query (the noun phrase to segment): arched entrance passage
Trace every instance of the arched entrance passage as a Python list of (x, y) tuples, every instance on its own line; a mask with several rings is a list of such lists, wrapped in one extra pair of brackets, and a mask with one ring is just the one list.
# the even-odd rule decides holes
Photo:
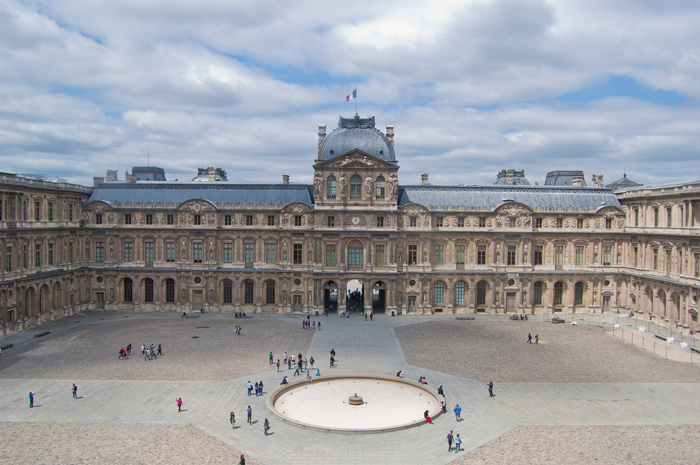
[(364, 308), (364, 284), (359, 280), (350, 280), (346, 286), (346, 312), (353, 312), (362, 313)]
[(338, 307), (338, 292), (337, 283), (334, 281), (327, 281), (324, 285), (324, 312), (332, 313), (337, 311)]
[(372, 309), (373, 313), (384, 313), (386, 310), (386, 284), (382, 281), (375, 281), (372, 286)]

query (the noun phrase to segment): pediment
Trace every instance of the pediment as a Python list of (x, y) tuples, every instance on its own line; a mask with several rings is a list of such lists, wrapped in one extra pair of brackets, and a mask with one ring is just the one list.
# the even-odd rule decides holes
[(294, 214), (307, 213), (314, 211), (309, 205), (299, 202), (295, 202), (282, 207), (282, 211), (286, 213), (296, 213)]
[(210, 202), (206, 200), (200, 199), (190, 199), (180, 204), (177, 208), (179, 210), (190, 211), (196, 213), (211, 211), (217, 210), (216, 206)]
[(327, 160), (322, 161), (314, 165), (314, 168), (391, 168), (398, 169), (397, 165), (382, 159), (358, 149), (355, 149)]
[(499, 213), (511, 217), (515, 217), (520, 216), (529, 215), (533, 213), (532, 209), (528, 206), (519, 202), (511, 201), (498, 206), (494, 211)]
[(114, 208), (110, 204), (104, 201), (100, 200), (96, 200), (88, 203), (83, 207), (83, 211), (99, 212), (103, 212), (108, 210), (112, 210)]

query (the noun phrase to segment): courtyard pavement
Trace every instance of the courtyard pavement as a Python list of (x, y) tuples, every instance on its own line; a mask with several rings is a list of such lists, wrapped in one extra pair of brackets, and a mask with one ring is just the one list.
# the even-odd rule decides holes
[[(336, 317), (316, 318), (323, 323), (323, 330), (314, 332), (307, 354), (313, 354), (322, 373), (371, 373), (394, 375), (401, 369), (410, 380), (425, 375), (432, 386), (444, 385), (448, 412), (429, 424), (394, 432), (375, 434), (328, 433), (302, 428), (276, 419), (265, 407), (267, 393), (277, 387), (285, 373), (292, 380), (292, 371), (277, 373), (274, 369), (229, 380), (204, 381), (114, 380), (98, 379), (0, 379), (0, 415), (0, 421), (37, 422), (191, 424), (265, 464), (356, 464), (375, 463), (398, 464), (446, 464), (460, 456), (446, 451), (445, 436), (452, 429), (464, 438), (463, 449), (470, 451), (521, 425), (700, 425), (700, 383), (500, 383), (495, 386), (495, 397), (489, 398), (486, 385), (482, 382), (409, 365), (395, 331), (395, 327), (431, 321), (455, 321), (453, 316), (392, 317), (378, 314), (371, 323), (354, 314), (349, 320)], [(15, 349), (37, 343), (32, 331), (13, 335), (14, 348), (4, 352), (0, 361), (0, 378), (4, 359)], [(41, 330), (52, 330), (51, 338), (61, 338), (77, 315), (41, 326)], [(262, 397), (248, 396), (245, 387), (247, 380), (264, 380), (266, 394)], [(110, 319), (119, 320), (122, 315), (92, 313), (79, 318), (82, 324), (99, 323)], [(271, 320), (290, 321), (296, 331), (301, 317), (272, 316)], [(456, 423), (452, 409), (456, 402), (462, 407), (462, 422)], [(234, 318), (230, 315), (206, 315), (200, 322)], [(265, 418), (270, 418), (272, 435), (264, 437), (262, 424)], [(328, 368), (331, 347), (337, 352), (337, 368)], [(253, 410), (254, 425), (245, 423), (245, 410), (249, 404)], [(238, 428), (231, 430), (228, 420), (230, 410), (236, 412)], [(178, 315), (153, 314), (139, 317), (146, 319), (171, 319)], [(71, 398), (70, 387), (74, 381), (79, 387), (80, 400)], [(35, 409), (28, 409), (28, 391), (36, 392)], [(183, 399), (185, 412), (178, 413), (175, 400), (178, 396)]]

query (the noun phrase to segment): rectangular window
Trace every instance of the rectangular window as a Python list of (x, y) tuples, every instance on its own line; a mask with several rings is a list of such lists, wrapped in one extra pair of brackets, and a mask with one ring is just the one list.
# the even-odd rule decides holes
[(636, 208), (634, 210), (634, 225), (635, 227), (639, 226), (639, 210), (640, 209)]
[(561, 218), (557, 218), (556, 221), (556, 228), (563, 228), (563, 219)]
[(130, 241), (126, 242), (125, 241), (123, 247), (124, 253), (124, 262), (132, 262), (133, 260), (133, 243)]
[(695, 265), (694, 269), (695, 271), (694, 276), (697, 277), (695, 278), (700, 277), (700, 253), (695, 253), (694, 256), (695, 261)]
[(73, 221), (73, 204), (69, 204), (69, 221)]
[(68, 262), (71, 263), (73, 262), (73, 242), (71, 242), (69, 243), (68, 252)]
[(455, 291), (455, 305), (459, 306), (463, 306), (464, 304), (465, 290), (465, 283), (461, 281), (456, 284)]
[(465, 264), (466, 249), (466, 245), (457, 245), (456, 248), (456, 264), (458, 268), (463, 268)]
[(486, 304), (486, 286), (477, 286), (477, 290), (476, 303), (477, 306), (482, 306)]
[(535, 228), (538, 229), (542, 228), (542, 218), (536, 218), (535, 221)]
[(276, 244), (274, 243), (267, 243), (266, 246), (266, 263), (269, 264), (275, 264), (276, 262)]
[(146, 224), (148, 225), (152, 225), (153, 223), (153, 215), (151, 214), (146, 214)]
[(417, 225), (417, 218), (415, 217), (410, 217), (409, 219), (409, 223), (410, 227), (416, 227)]
[(672, 251), (669, 249), (667, 249), (666, 252), (666, 257), (665, 270), (667, 273), (671, 271), (672, 260), (671, 255)]
[(575, 264), (578, 266), (583, 266), (584, 264), (584, 247), (582, 246), (576, 246), (576, 251)]
[(102, 214), (98, 213), (96, 214), (95, 215), (95, 224), (102, 224)]
[(175, 243), (173, 242), (166, 242), (166, 262), (175, 262)]
[[(154, 242), (152, 241), (146, 241), (144, 245), (145, 255), (145, 262), (150, 263), (151, 263), (151, 265), (154, 260)], [(201, 242), (200, 245), (201, 247)]]
[(658, 249), (653, 249), (653, 269), (656, 270), (658, 269)]
[(516, 265), (516, 246), (508, 246), (507, 251), (507, 265)]
[(577, 228), (579, 229), (583, 229), (584, 227), (584, 220), (582, 218), (578, 218), (577, 221)]
[(275, 302), (275, 286), (274, 281), (268, 281), (266, 285), (266, 303), (269, 304), (274, 304)]
[(607, 218), (605, 221), (605, 228), (608, 229), (612, 229), (613, 220), (611, 218)]
[(336, 245), (332, 245), (328, 244), (330, 245), (326, 245), (326, 265), (329, 266), (335, 266), (336, 262)]
[(35, 219), (36, 221), (40, 221), (41, 217), (41, 202), (35, 202)]
[(300, 215), (296, 215), (294, 218), (295, 227), (296, 226), (301, 226), (302, 224), (302, 216)]
[(510, 219), (509, 217), (509, 227), (511, 228), (515, 228), (516, 226), (516, 218), (511, 217)]
[(98, 262), (103, 262), (104, 260), (104, 242), (100, 241), (99, 241), (95, 243), (95, 261)]
[(480, 265), (485, 265), (486, 263), (486, 245), (478, 245), (477, 248), (477, 264)]
[(385, 264), (385, 246), (383, 245), (375, 245), (375, 265), (377, 266), (381, 266)]
[(465, 226), (465, 222), (463, 217), (459, 217), (461, 218), (458, 218), (458, 227), (463, 227)]
[(169, 225), (174, 225), (174, 215), (172, 214), (167, 214), (166, 217), (166, 224)]
[(36, 244), (35, 247), (35, 267), (40, 267), (41, 265), (41, 246), (40, 244)]
[(436, 227), (443, 227), (444, 219), (443, 217), (437, 217), (436, 220)]
[(126, 225), (131, 225), (132, 223), (132, 215), (130, 214), (125, 214), (124, 219), (125, 226)]
[(479, 219), (479, 227), (482, 228), (486, 227), (486, 218), (482, 217), (480, 218)]
[(670, 228), (673, 226), (673, 220), (672, 211), (672, 207), (667, 207), (667, 227)]
[(193, 243), (193, 262), (196, 263), (202, 263), (203, 255), (203, 244), (200, 242), (197, 242)]
[(246, 226), (252, 226), (253, 224), (253, 215), (246, 215)]
[(48, 265), (53, 265), (53, 245), (54, 244), (50, 243), (48, 245)]
[(440, 306), (438, 305), (443, 305), (444, 286), (442, 282), (439, 282), (435, 284), (434, 289), (434, 304)]
[(659, 213), (658, 208), (654, 208), (653, 210), (654, 218), (654, 226), (657, 227), (659, 226)]
[(270, 226), (274, 226), (275, 224), (275, 216), (273, 215), (268, 215), (267, 218), (267, 225)]
[(434, 250), (434, 264), (436, 265), (440, 265), (444, 264), (444, 245), (435, 245)]
[(53, 210), (54, 206), (53, 203), (48, 203), (48, 221), (53, 221)]
[(384, 225), (384, 217), (377, 217), (377, 227), (383, 227)]
[(194, 225), (201, 225), (201, 215), (197, 214), (195, 214), (193, 220)]
[(633, 249), (634, 257), (634, 267), (637, 268), (638, 266), (638, 247), (634, 247)]
[(11, 273), (12, 269), (12, 248), (10, 247), (6, 247), (6, 271)]
[(245, 259), (245, 267), (249, 268), (253, 267), (255, 259), (254, 243), (248, 242), (246, 242), (244, 247)]
[(303, 248), (302, 244), (296, 244), (296, 242), (293, 246), (293, 263), (296, 264), (302, 264), (303, 260)]
[(327, 226), (330, 227), (334, 227), (335, 225), (335, 217), (333, 216), (328, 216), (327, 219)]
[(543, 263), (543, 252), (544, 246), (538, 245), (535, 246), (534, 259), (534, 265), (542, 265)]
[(223, 244), (223, 262), (226, 263), (232, 263), (232, 248), (233, 244), (231, 242), (227, 242)]
[(228, 226), (232, 225), (231, 216), (232, 215), (225, 215), (224, 218), (224, 223), (227, 227)]
[(603, 249), (603, 265), (606, 266), (610, 266), (612, 261), (611, 258), (611, 246), (605, 246)]
[(408, 248), (408, 264), (411, 265), (416, 265), (417, 263), (417, 245), (409, 245)]
[(563, 266), (564, 259), (563, 258), (564, 247), (562, 246), (556, 246), (555, 249), (555, 268), (560, 270)]

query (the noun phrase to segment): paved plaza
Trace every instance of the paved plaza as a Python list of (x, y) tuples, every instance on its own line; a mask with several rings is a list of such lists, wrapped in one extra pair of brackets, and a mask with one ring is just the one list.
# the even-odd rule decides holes
[[(91, 312), (61, 319), (2, 339), (2, 345), (14, 343), (0, 358), (0, 463), (236, 463), (242, 452), (249, 463), (278, 464), (387, 464), (513, 463), (700, 463), (693, 455), (700, 445), (700, 365), (670, 361), (610, 336), (598, 327), (555, 325), (541, 321), (513, 322), (502, 316), (479, 315), (467, 322), (448, 315), (392, 317), (378, 314), (372, 322), (360, 318), (316, 317), (322, 324), (322, 331), (302, 331), (302, 316), (268, 316), (239, 321), (229, 314), (205, 314), (194, 320), (167, 313), (135, 314)], [(401, 369), (411, 381), (424, 375), (431, 387), (444, 386), (448, 412), (428, 424), (399, 431), (377, 434), (332, 433), (302, 428), (275, 418), (265, 405), (266, 398), (286, 374), (293, 381), (293, 369), (280, 372), (267, 361), (270, 350), (280, 360), (284, 351), (315, 358), (321, 372), (394, 375)], [(164, 356), (146, 362), (140, 354), (140, 344), (163, 344)], [(445, 437), (450, 430), (460, 434), (465, 452), (448, 452)], [(264, 381), (264, 396), (248, 396), (245, 387), (248, 381)], [(130, 342), (134, 349), (129, 360), (117, 360), (117, 350)], [(337, 368), (328, 368), (331, 347), (337, 352)], [(462, 421), (457, 424), (452, 409), (457, 402), (462, 408)], [(540, 344), (526, 344), (527, 333), (540, 335)], [(496, 396), (490, 399), (485, 382), (494, 380)], [(270, 418), (272, 435), (263, 435), (263, 419)], [(253, 409), (253, 425), (245, 423), (247, 405)], [(35, 408), (28, 409), (28, 392), (36, 393)], [(74, 382), (79, 386), (78, 399), (73, 399), (69, 389)], [(237, 413), (236, 429), (230, 429), (230, 411)], [(185, 411), (178, 413), (175, 398), (181, 397)], [(236, 324), (243, 328), (240, 336), (233, 334)], [(52, 332), (40, 338), (32, 337), (42, 331)]]

